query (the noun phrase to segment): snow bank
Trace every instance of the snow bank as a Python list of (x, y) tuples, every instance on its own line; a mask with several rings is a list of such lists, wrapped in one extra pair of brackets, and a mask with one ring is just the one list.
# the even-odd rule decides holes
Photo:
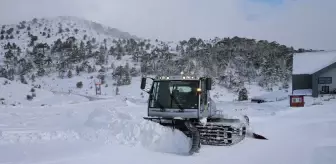
[(169, 128), (164, 127), (156, 123), (151, 122), (144, 120), (140, 120), (131, 114), (113, 108), (108, 110), (102, 109), (95, 109), (88, 117), (88, 119), (85, 123), (86, 126), (97, 130), (98, 137), (107, 137), (105, 142), (110, 143), (116, 143), (125, 145), (138, 146), (142, 146), (148, 148), (152, 150), (164, 152), (183, 153), (188, 152), (189, 148), (189, 139), (181, 132), (177, 130), (175, 131)]
[(255, 96), (251, 98), (254, 99), (263, 100), (267, 102), (271, 102), (280, 101), (288, 99), (289, 94), (291, 94), (287, 91), (289, 90), (277, 90), (279, 91), (275, 91), (260, 95), (261, 96)]
[[(99, 106), (99, 101), (89, 103), (77, 104), (62, 108), (58, 107), (52, 107), (48, 110), (32, 107), (25, 110), (13, 108), (12, 110), (2, 109), (3, 114), (0, 114), (1, 123), (4, 123), (1, 128), (0, 145), (16, 144), (23, 143), (23, 144), (44, 143), (59, 141), (73, 143), (71, 142), (86, 141), (92, 143), (114, 144), (123, 145), (134, 147), (144, 147), (153, 151), (166, 152), (180, 154), (184, 154), (188, 152), (190, 145), (190, 140), (181, 132), (177, 130), (173, 131), (172, 129), (162, 126), (156, 123), (145, 120), (141, 117), (143, 112), (138, 110), (139, 108), (131, 109), (137, 106), (129, 102), (125, 103), (131, 106), (111, 108), (110, 106), (98, 107), (92, 111), (92, 106)], [(121, 105), (113, 101), (108, 103), (118, 106)], [(106, 103), (110, 100), (101, 100), (101, 103)]]

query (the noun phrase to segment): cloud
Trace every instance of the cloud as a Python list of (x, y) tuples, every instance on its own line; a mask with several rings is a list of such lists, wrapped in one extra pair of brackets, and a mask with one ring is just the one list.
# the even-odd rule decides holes
[(336, 16), (336, 12), (333, 7), (336, 6), (336, 0), (282, 0), (275, 3), (270, 3), (260, 2), (265, 0), (166, 0), (94, 0), (28, 0), (3, 0), (0, 9), (0, 22), (11, 23), (35, 17), (49, 17), (61, 15), (66, 15), (77, 16), (96, 21), (131, 33), (139, 36), (153, 39), (157, 38), (161, 40), (176, 40), (187, 39), (191, 37), (199, 37), (207, 39), (215, 37), (230, 37), (234, 36), (251, 37), (258, 39), (265, 39), (278, 42), (282, 44), (290, 45), (296, 48), (300, 47), (318, 49), (336, 49)]
[[(330, 0), (324, 0), (318, 1), (316, 0), (292, 1), (286, 0), (282, 6), (269, 13), (270, 15), (250, 23), (251, 27), (249, 32), (256, 37), (271, 39), (297, 47), (301, 47), (317, 49), (319, 48), (324, 49), (336, 49), (335, 41), (336, 31), (336, 17), (333, 16), (336, 12), (334, 8), (336, 5), (336, 1)], [(267, 11), (267, 9), (260, 8), (261, 11)]]

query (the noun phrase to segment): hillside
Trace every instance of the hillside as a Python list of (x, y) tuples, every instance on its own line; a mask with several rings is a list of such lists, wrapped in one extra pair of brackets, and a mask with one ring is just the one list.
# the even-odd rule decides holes
[(0, 78), (0, 105), (9, 106), (48, 106), (53, 105), (70, 104), (78, 102), (83, 102), (88, 101), (86, 98), (78, 95), (70, 95), (54, 94), (53, 92), (36, 87), (20, 83), (21, 82), (11, 81), (7, 80), (3, 78)]
[(215, 83), (236, 93), (247, 85), (256, 84), (271, 91), (274, 87), (287, 88), (290, 77), (292, 58), (292, 53), (308, 51), (303, 49), (296, 50), (292, 47), (288, 47), (275, 42), (236, 37), (230, 38), (216, 38), (208, 40), (197, 38), (192, 38), (175, 43), (156, 40), (142, 39), (122, 31), (89, 21), (74, 17), (56, 17), (52, 18), (34, 19), (30, 21), (23, 21), (15, 25), (2, 25), (0, 39), (0, 76), (11, 80), (18, 79), (23, 83), (34, 82), (36, 78), (51, 76), (63, 79), (98, 72), (98, 77), (104, 84), (106, 75), (110, 75), (116, 86), (129, 85), (132, 77), (137, 77), (141, 75), (170, 75), (177, 74), (182, 71), (200, 75), (210, 76), (216, 79)]
[(29, 46), (30, 41), (33, 36), (38, 36), (38, 42), (44, 42), (50, 45), (59, 38), (63, 41), (68, 38), (72, 36), (76, 38), (82, 39), (87, 38), (84, 40), (90, 40), (94, 37), (98, 43), (102, 43), (105, 38), (108, 42), (112, 42), (113, 39), (137, 39), (137, 37), (125, 32), (119, 30), (114, 28), (107, 27), (98, 23), (74, 17), (66, 17), (62, 16), (60, 17), (50, 18), (36, 19), (36, 18), (30, 21), (22, 21), (18, 24), (4, 25), (1, 26), (0, 41), (1, 39), (2, 47), (8, 41), (15, 43), (20, 46), (25, 47)]

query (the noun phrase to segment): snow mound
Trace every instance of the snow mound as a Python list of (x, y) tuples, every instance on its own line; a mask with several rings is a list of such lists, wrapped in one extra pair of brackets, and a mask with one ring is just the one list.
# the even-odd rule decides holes
[(155, 151), (174, 153), (184, 153), (188, 152), (190, 142), (188, 138), (181, 132), (177, 130), (173, 131), (172, 129), (164, 127), (158, 124), (148, 121), (136, 118), (137, 117), (133, 115), (113, 108), (111, 109), (95, 109), (88, 117), (88, 119), (85, 123), (86, 126), (97, 130), (96, 133), (99, 137), (104, 137), (105, 134), (107, 144), (108, 143), (113, 143), (115, 142), (119, 144), (134, 146), (142, 146)]
[[(16, 126), (13, 125), (3, 126), (0, 132), (0, 145), (19, 144), (27, 144), (46, 143), (56, 141), (61, 141), (71, 143), (78, 141), (82, 141), (107, 144), (112, 145), (119, 144), (134, 147), (143, 147), (153, 151), (159, 152), (179, 154), (183, 154), (187, 153), (190, 147), (190, 140), (181, 132), (177, 130), (174, 131), (171, 129), (143, 119), (138, 117), (137, 113), (128, 113), (132, 109), (122, 108), (117, 110), (113, 108), (108, 110), (104, 107), (91, 111), (86, 114), (86, 111), (78, 112), (74, 114), (67, 110), (62, 112), (60, 108), (59, 113), (42, 113), (38, 112), (41, 116), (45, 115), (52, 116), (48, 120), (63, 118), (69, 114), (77, 117), (81, 114), (85, 115), (82, 124), (77, 124), (69, 125), (64, 119), (64, 125), (59, 123), (55, 125), (42, 128), (37, 124), (35, 128), (31, 123), (26, 124), (27, 121), (33, 121), (32, 119), (39, 121), (43, 119), (30, 118), (26, 120), (19, 119)], [(21, 117), (25, 116), (21, 113), (20, 115), (10, 115), (13, 117)]]

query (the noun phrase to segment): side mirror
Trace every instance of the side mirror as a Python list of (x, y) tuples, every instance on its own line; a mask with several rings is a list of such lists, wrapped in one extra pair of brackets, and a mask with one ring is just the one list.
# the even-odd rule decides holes
[(146, 83), (146, 78), (142, 77), (141, 82), (141, 86), (140, 87), (143, 91), (145, 89)]
[(206, 90), (211, 90), (212, 85), (212, 81), (211, 78), (206, 78)]

